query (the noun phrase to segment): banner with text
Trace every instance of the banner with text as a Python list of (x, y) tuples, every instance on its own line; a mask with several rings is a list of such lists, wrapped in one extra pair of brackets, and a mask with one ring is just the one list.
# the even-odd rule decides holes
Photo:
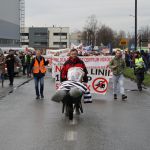
[[(88, 80), (87, 87), (90, 91), (91, 93), (104, 94), (107, 92), (109, 80), (112, 76), (112, 73), (109, 67), (109, 63), (113, 57), (111, 56), (100, 56), (92, 57), (94, 56), (90, 56), (88, 57), (80, 57), (81, 60), (83, 60), (88, 70)], [(55, 79), (56, 90), (57, 89), (58, 89), (60, 85), (60, 71), (64, 62), (69, 58), (59, 57), (53, 57), (52, 60), (52, 74)]]

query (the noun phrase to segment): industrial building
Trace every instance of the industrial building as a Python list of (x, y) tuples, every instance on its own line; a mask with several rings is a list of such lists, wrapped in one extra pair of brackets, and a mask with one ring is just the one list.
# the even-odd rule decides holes
[(20, 32), (23, 28), (24, 24), (24, 0), (1, 0), (0, 3), (0, 47), (16, 47), (20, 45)]
[(45, 27), (41, 28), (29, 28), (29, 46), (35, 48), (35, 49), (37, 48), (39, 49), (48, 48), (49, 44), (48, 45), (49, 39), (49, 37), (48, 28), (44, 28)]
[(70, 46), (69, 29), (69, 27), (31, 27), (27, 28), (28, 27), (24, 28), (24, 32), (21, 33), (21, 38), (22, 40), (21, 45), (27, 47), (29, 47), (27, 46), (40, 49), (47, 48), (53, 49), (68, 48)]
[(63, 48), (68, 48), (70, 45), (69, 29), (69, 27), (50, 27), (48, 28), (49, 32), (49, 47), (54, 49)]

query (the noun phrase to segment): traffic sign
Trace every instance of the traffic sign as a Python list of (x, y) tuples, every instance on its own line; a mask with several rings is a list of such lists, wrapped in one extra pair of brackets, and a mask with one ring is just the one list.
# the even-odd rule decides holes
[(106, 93), (106, 92), (108, 88), (108, 81), (104, 78), (97, 78), (93, 81), (92, 85), (93, 89), (98, 93)]
[(123, 38), (122, 40), (121, 38), (120, 45), (122, 46), (126, 46), (128, 42), (127, 41), (127, 40)]

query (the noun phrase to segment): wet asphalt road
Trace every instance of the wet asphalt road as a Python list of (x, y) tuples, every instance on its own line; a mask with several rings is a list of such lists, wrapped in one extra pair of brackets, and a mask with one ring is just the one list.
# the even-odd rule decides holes
[(14, 86), (12, 87), (13, 86), (9, 86), (9, 80), (7, 79), (4, 80), (4, 85), (2, 88), (2, 84), (0, 79), (0, 99), (1, 99), (10, 93), (12, 93), (15, 88), (16, 90), (16, 88), (21, 86), (26, 83), (30, 81), (32, 79), (25, 77), (27, 76), (17, 76), (19, 77), (15, 77), (14, 80)]
[(34, 81), (31, 81), (19, 88), (15, 89), (13, 93), (0, 100), (0, 150), (150, 150), (150, 94), (148, 90), (140, 93), (136, 91), (129, 91), (136, 89), (136, 85), (128, 80), (126, 80), (125, 85), (128, 90), (127, 94), (128, 98), (128, 102), (122, 102), (119, 98), (117, 101), (113, 101), (112, 96), (112, 90), (111, 88), (106, 96), (101, 96), (95, 95), (93, 104), (83, 104), (84, 110), (84, 114), (79, 116), (75, 116), (74, 120), (70, 122), (61, 112), (61, 104), (50, 101), (50, 99), (54, 92), (54, 82), (49, 79), (45, 79), (45, 99), (42, 101), (35, 101)]

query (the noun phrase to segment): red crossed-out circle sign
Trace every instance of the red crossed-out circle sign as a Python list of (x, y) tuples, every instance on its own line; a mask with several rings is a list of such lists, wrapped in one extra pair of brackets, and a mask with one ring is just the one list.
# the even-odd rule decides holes
[(108, 81), (104, 78), (95, 78), (92, 84), (92, 86), (95, 91), (99, 93), (105, 93), (107, 91), (108, 85)]

